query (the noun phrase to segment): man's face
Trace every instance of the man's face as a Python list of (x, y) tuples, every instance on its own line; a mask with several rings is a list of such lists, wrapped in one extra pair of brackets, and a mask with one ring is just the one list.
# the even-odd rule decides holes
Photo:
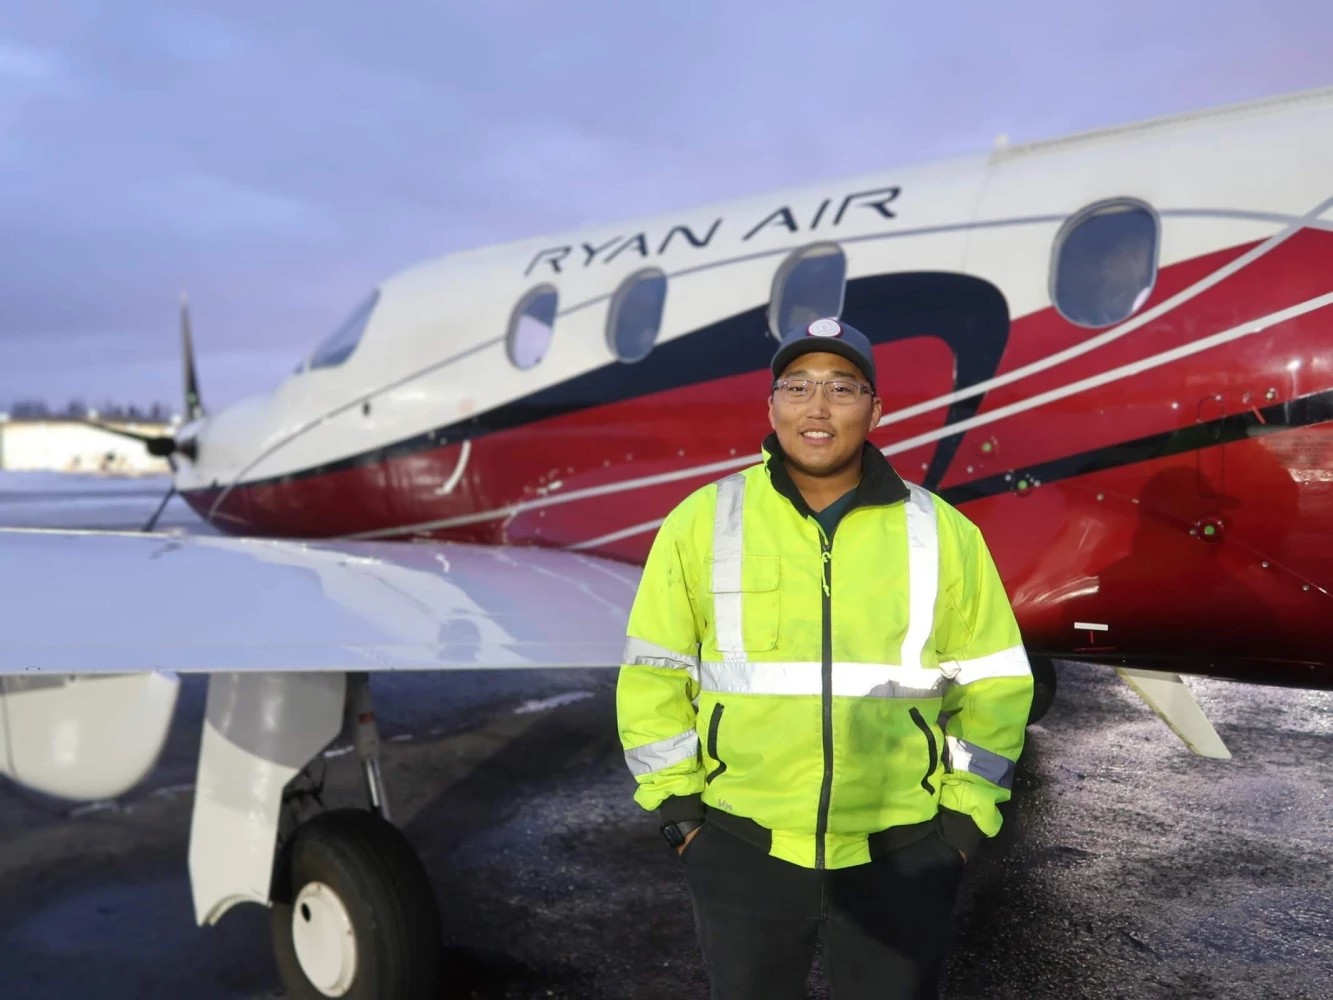
[[(770, 397), (769, 410), (770, 422), (790, 463), (806, 475), (820, 477), (836, 474), (858, 458), (869, 431), (878, 424), (882, 411), (881, 399), (866, 392), (849, 405), (831, 403), (822, 385), (808, 399), (798, 402), (789, 401), (780, 391)], [(805, 354), (796, 358), (783, 372), (781, 378), (801, 378), (819, 381), (839, 379), (864, 384), (868, 381), (854, 364), (838, 355), (823, 352)]]

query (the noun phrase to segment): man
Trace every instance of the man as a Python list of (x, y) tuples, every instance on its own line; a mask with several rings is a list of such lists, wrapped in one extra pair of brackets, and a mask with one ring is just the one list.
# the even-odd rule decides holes
[(619, 729), (641, 806), (659, 810), (664, 837), (681, 856), (707, 971), (717, 1000), (802, 998), (816, 944), (836, 1000), (935, 997), (951, 941), (952, 910), (963, 865), (984, 837), (998, 833), (1033, 693), (1031, 673), (1006, 594), (978, 529), (942, 500), (902, 481), (867, 437), (882, 416), (871, 345), (861, 333), (835, 319), (820, 319), (785, 339), (775, 354), (764, 462), (693, 493), (667, 517), (652, 547), (632, 611), (617, 696)]

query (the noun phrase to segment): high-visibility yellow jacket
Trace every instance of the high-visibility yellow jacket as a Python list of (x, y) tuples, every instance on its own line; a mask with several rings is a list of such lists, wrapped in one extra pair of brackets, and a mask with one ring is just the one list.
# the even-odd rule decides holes
[(694, 492), (669, 515), (654, 541), (630, 617), (617, 697), (619, 731), (640, 804), (669, 820), (704, 815), (704, 806), (755, 825), (772, 855), (805, 867), (845, 868), (870, 861), (877, 835), (930, 822), (942, 812), (947, 840), (965, 850), (1001, 828), (998, 805), (1008, 799), (1032, 698), (1032, 676), (1008, 598), (979, 530), (954, 508), (924, 489), (904, 484), (878, 450), (866, 444), (861, 482), (830, 543), (789, 476), (775, 435), (765, 441), (765, 462)]

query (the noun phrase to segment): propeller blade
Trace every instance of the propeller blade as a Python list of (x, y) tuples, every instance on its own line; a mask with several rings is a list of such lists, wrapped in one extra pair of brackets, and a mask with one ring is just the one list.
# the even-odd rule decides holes
[(188, 294), (182, 291), (180, 319), (185, 412), (187, 423), (203, 417), (205, 411), (200, 396), (192, 340)]
[(171, 499), (176, 495), (177, 491), (173, 484), (163, 498), (155, 511), (148, 521), (141, 530), (146, 533), (153, 531), (160, 516)]
[(113, 426), (89, 419), (80, 419), (78, 422), (86, 426), (92, 427), (115, 435), (145, 443), (155, 440), (157, 436), (144, 434)]
[[(174, 474), (177, 468), (173, 456), (181, 453), (193, 462), (197, 459), (198, 445), (195, 436), (180, 438), (170, 435), (148, 435), (84, 418), (80, 423), (144, 444), (150, 455), (167, 459)], [(182, 291), (180, 321), (186, 422), (193, 422), (202, 418), (205, 414), (200, 397), (194, 358), (188, 297), (187, 293)], [(157, 514), (149, 523), (155, 523)]]
[(172, 455), (178, 453), (184, 454), (193, 461), (197, 455), (197, 442), (192, 438), (178, 440), (171, 436), (149, 435), (83, 418), (80, 423), (112, 434), (143, 443), (150, 455), (166, 458), (174, 471), (176, 467)]
[(159, 457), (164, 457), (176, 450), (176, 444), (174, 438), (168, 436), (152, 435), (145, 434), (114, 426), (90, 419), (81, 419), (80, 423), (114, 435), (141, 442), (147, 446), (147, 450), (152, 454)]

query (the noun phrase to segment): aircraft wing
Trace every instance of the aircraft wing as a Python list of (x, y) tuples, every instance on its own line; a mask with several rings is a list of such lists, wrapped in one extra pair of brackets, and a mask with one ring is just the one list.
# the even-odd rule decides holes
[(0, 610), (0, 674), (79, 674), (140, 672), (351, 671), (590, 667), (614, 667), (620, 664), (626, 622), (641, 570), (570, 551), (425, 543), (299, 541), (193, 535), (0, 529)]

